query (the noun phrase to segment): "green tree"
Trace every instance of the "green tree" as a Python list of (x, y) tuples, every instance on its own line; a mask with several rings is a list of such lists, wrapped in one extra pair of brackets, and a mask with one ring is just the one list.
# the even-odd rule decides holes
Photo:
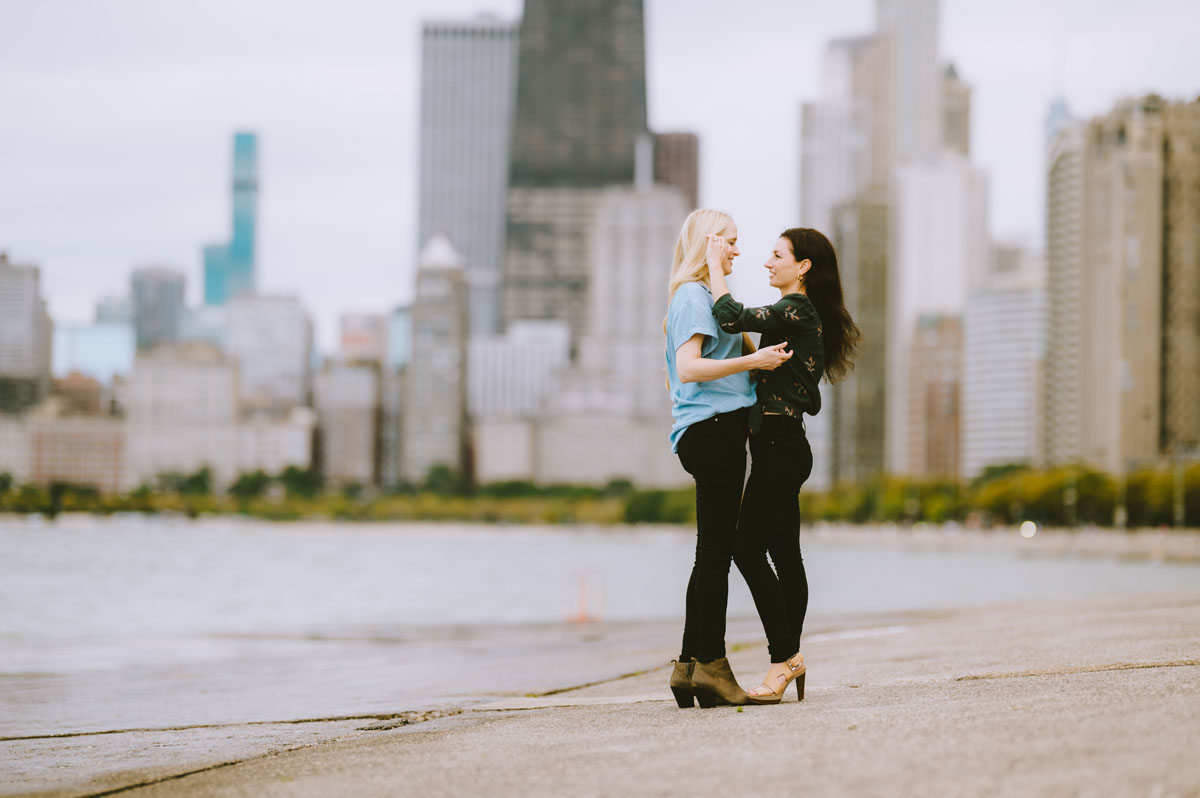
[(314, 469), (310, 468), (304, 469), (294, 466), (289, 466), (279, 475), (279, 480), (284, 486), (286, 494), (290, 497), (314, 498), (320, 490), (320, 481)]
[(424, 490), (428, 492), (443, 496), (462, 495), (466, 492), (466, 483), (461, 474), (443, 464), (437, 464), (429, 469), (424, 482)]
[(212, 480), (211, 471), (208, 466), (204, 466), (195, 472), (184, 477), (180, 481), (178, 487), (178, 493), (185, 496), (209, 496), (212, 491)]
[(271, 484), (272, 478), (260, 469), (255, 471), (241, 474), (228, 490), (229, 494), (241, 500), (248, 500), (260, 498)]

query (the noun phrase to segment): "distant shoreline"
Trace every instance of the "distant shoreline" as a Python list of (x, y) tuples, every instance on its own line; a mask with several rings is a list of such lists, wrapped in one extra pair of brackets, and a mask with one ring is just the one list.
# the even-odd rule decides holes
[[(999, 525), (988, 528), (967, 528), (958, 523), (901, 525), (888, 523), (815, 522), (802, 524), (801, 542), (868, 547), (896, 547), (936, 552), (1000, 552), (1036, 556), (1103, 557), (1169, 564), (1200, 565), (1200, 529), (1143, 528), (1122, 530), (1089, 526), (1074, 528), (1038, 527), (1032, 537), (1024, 537), (1018, 527)], [(537, 533), (662, 534), (695, 535), (691, 524), (575, 522), (526, 522), (443, 519), (368, 519), (351, 521), (329, 518), (268, 519), (235, 514), (206, 514), (195, 516), (170, 511), (151, 513), (62, 513), (52, 520), (36, 514), (0, 513), (0, 530), (55, 527), (62, 528), (127, 521), (140, 525), (162, 522), (192, 527), (219, 526), (227, 528), (267, 526), (289, 528), (340, 526), (419, 534), (439, 534), (452, 527), (456, 532), (496, 534)]]

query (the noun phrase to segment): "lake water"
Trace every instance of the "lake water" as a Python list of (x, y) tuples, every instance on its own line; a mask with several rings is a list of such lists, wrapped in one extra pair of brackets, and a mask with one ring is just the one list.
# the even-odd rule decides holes
[[(695, 536), (685, 530), (479, 527), (464, 525), (273, 524), (238, 520), (127, 518), (0, 521), (0, 736), (171, 724), (389, 711), (462, 698), (462, 662), (494, 661), (493, 692), (577, 683), (647, 659), (667, 658), (677, 641)], [(942, 551), (898, 545), (864, 545), (849, 535), (803, 538), (811, 591), (810, 618), (831, 620), (840, 614), (946, 608), (988, 603), (1195, 588), (1200, 582), (1200, 567), (1101, 558), (1027, 557), (1020, 551)], [(749, 595), (734, 568), (730, 595), (731, 639), (761, 636)], [(584, 669), (566, 675), (538, 668), (575, 646), (596, 653)], [(646, 651), (645, 627), (661, 624), (663, 648)], [(603, 623), (568, 624), (582, 618)]]

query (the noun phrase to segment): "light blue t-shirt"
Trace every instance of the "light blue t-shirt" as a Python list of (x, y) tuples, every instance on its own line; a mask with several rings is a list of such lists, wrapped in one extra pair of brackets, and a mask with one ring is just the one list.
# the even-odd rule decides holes
[(670, 436), (671, 450), (676, 452), (679, 440), (688, 426), (719, 414), (751, 406), (756, 402), (755, 388), (746, 371), (712, 381), (683, 383), (679, 379), (676, 362), (676, 350), (696, 333), (704, 334), (701, 353), (707, 359), (726, 359), (741, 356), (742, 336), (721, 331), (712, 314), (714, 299), (702, 283), (692, 281), (682, 284), (676, 291), (669, 306), (666, 336), (666, 359), (674, 422)]

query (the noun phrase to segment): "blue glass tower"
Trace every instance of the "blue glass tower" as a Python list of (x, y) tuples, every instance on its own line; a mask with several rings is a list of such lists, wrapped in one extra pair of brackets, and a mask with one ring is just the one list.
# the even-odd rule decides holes
[(255, 285), (256, 218), (257, 196), (257, 135), (252, 133), (239, 132), (234, 135), (233, 183), (233, 215), (232, 238), (228, 244), (211, 245), (204, 248), (204, 265), (205, 305), (224, 305), (236, 294), (254, 291)]

